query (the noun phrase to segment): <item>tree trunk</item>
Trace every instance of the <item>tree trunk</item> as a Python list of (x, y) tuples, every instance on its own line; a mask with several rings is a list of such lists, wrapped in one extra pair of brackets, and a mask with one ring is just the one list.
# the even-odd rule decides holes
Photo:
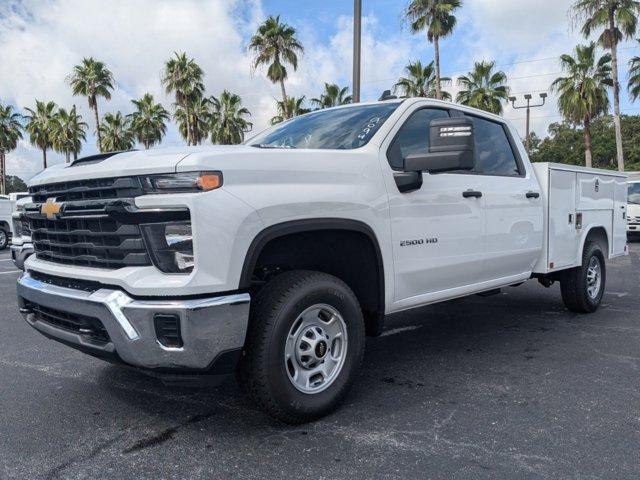
[(284, 79), (280, 79), (280, 83), (283, 102), (283, 112), (286, 119), (291, 118), (290, 112), (288, 112), (288, 104), (287, 106), (288, 99), (285, 88), (284, 83)]
[(94, 101), (93, 104), (94, 106), (93, 111), (94, 109), (94, 114), (96, 125), (96, 131), (97, 137), (98, 149), (102, 154), (101, 135), (99, 127), (99, 117), (98, 110), (97, 101)]
[(190, 146), (192, 145), (192, 138), (191, 119), (188, 106), (188, 102), (185, 100), (183, 104), (183, 108), (185, 113), (186, 125), (186, 135), (187, 145)]
[(4, 195), (6, 192), (6, 173), (5, 154), (4, 150), (0, 150), (0, 194)]
[(76, 161), (78, 157), (78, 153), (79, 152), (75, 151), (73, 153), (73, 160)]
[(585, 116), (584, 123), (584, 132), (585, 154), (585, 163), (586, 167), (591, 168), (592, 166), (592, 141), (590, 127), (591, 127), (590, 122), (590, 118)]
[(624, 172), (624, 155), (622, 141), (620, 109), (620, 88), (618, 72), (617, 38), (615, 35), (615, 23), (614, 12), (610, 12), (609, 27), (611, 34), (612, 42), (610, 46), (611, 50), (612, 66), (612, 74), (614, 85), (613, 89), (614, 103), (614, 125), (616, 142), (618, 171)]
[(435, 35), (434, 40), (435, 56), (434, 60), (435, 64), (436, 82), (436, 99), (441, 100), (442, 98), (441, 80), (440, 63), (440, 56), (439, 37)]
[(42, 149), (43, 155), (43, 164), (45, 170), (47, 167), (47, 161), (46, 148), (44, 148)]

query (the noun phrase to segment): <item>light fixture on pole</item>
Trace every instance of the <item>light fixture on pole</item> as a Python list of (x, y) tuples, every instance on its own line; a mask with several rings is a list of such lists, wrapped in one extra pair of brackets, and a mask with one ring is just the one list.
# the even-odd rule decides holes
[(362, 4), (361, 0), (354, 0), (354, 27), (353, 31), (354, 35), (353, 40), (353, 80), (352, 93), (353, 103), (359, 103), (360, 101), (361, 62), (361, 31), (362, 17), (361, 10)]
[(517, 107), (515, 103), (517, 99), (515, 96), (509, 97), (509, 101), (510, 100), (514, 109), (526, 109), (526, 129), (525, 146), (527, 153), (530, 153), (530, 112), (531, 108), (538, 108), (544, 106), (546, 102), (547, 93), (540, 93), (539, 97), (543, 100), (540, 104), (531, 105), (532, 95), (530, 94), (525, 94), (524, 98), (526, 101), (526, 105), (518, 106)]

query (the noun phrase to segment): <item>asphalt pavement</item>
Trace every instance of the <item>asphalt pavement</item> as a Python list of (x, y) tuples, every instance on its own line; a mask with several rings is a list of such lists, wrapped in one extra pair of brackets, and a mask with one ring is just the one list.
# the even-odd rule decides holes
[(608, 263), (608, 287), (601, 310), (585, 317), (567, 312), (562, 304), (558, 285), (547, 290), (533, 281), (491, 297), (471, 297), (428, 307), (391, 318), (383, 337), (368, 340), (363, 369), (351, 393), (337, 412), (315, 423), (293, 428), (268, 419), (242, 396), (233, 380), (216, 389), (169, 389), (153, 378), (99, 361), (41, 336), (27, 325), (17, 311), (14, 283), (18, 276), (5, 250), (0, 258), (0, 479), (216, 479), (221, 478), (354, 479), (415, 478), (451, 479), (608, 478), (623, 479), (640, 478), (640, 244), (631, 244), (631, 255)]

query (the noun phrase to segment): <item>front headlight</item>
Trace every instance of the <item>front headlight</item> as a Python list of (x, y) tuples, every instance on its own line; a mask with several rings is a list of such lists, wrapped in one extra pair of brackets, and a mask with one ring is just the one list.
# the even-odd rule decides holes
[(140, 177), (144, 189), (146, 193), (177, 193), (200, 192), (213, 190), (221, 187), (223, 182), (222, 172), (185, 172), (187, 173), (162, 174)]
[(193, 242), (191, 224), (189, 221), (186, 222), (146, 224), (141, 225), (145, 240), (154, 265), (163, 272), (168, 273), (190, 273), (193, 269), (194, 265)]

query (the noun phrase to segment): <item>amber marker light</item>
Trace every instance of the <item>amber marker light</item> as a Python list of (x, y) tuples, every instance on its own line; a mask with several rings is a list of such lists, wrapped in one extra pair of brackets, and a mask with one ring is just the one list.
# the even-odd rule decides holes
[(197, 185), (200, 190), (207, 191), (213, 190), (218, 188), (222, 186), (222, 173), (202, 173), (197, 180)]

